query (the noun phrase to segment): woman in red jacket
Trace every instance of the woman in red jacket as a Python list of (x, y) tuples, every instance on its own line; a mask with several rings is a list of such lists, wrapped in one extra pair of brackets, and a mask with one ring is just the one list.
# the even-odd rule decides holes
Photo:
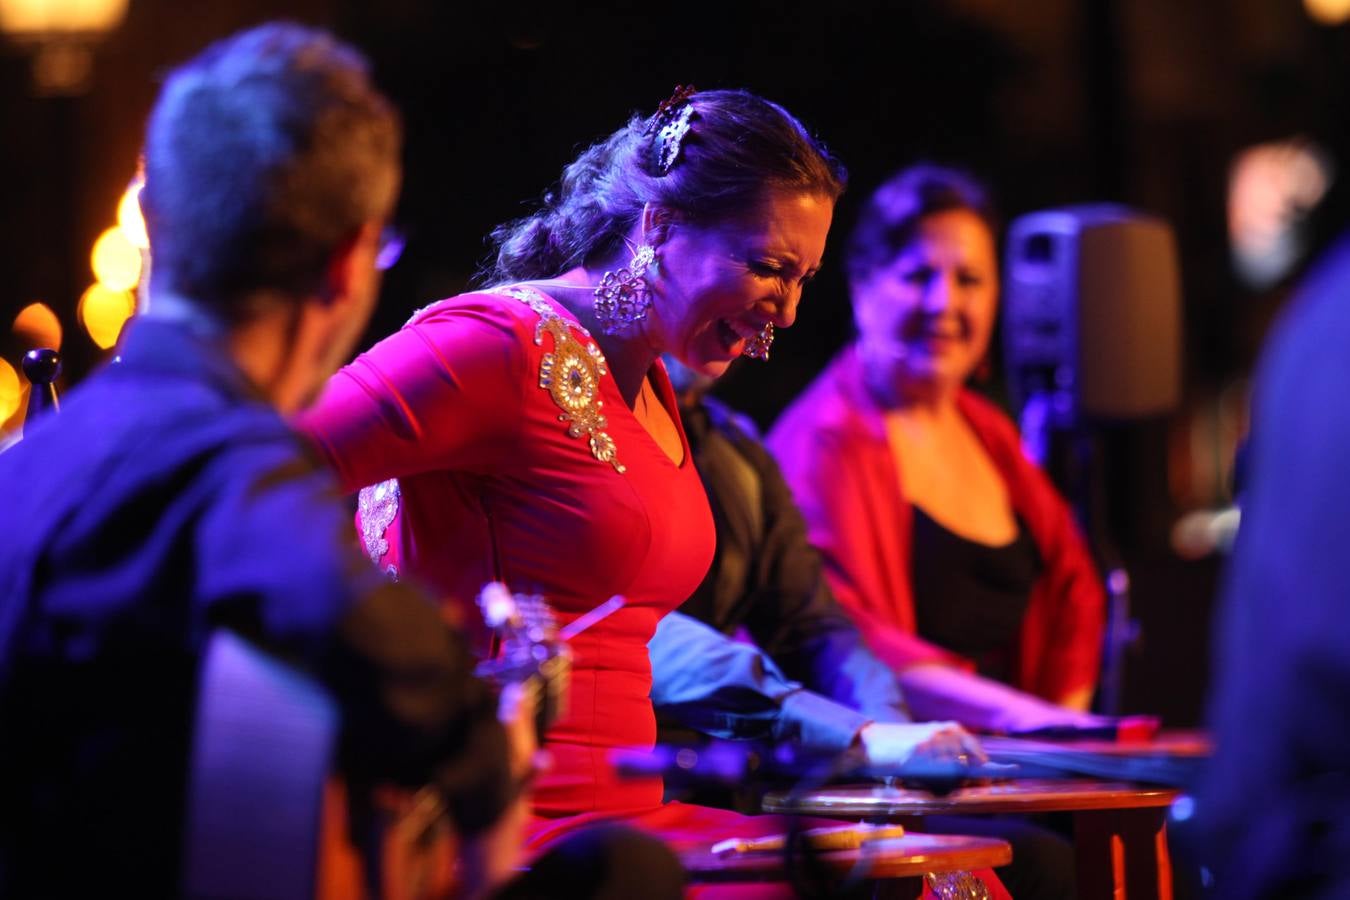
[(1045, 475), (1022, 455), (1014, 426), (1000, 411), (965, 386), (985, 360), (997, 310), (998, 274), (995, 221), (983, 188), (962, 172), (923, 164), (897, 174), (869, 199), (849, 245), (848, 267), (859, 337), (780, 418), (769, 440), (810, 523), (812, 541), (823, 551), (833, 591), (862, 626), (875, 651), (901, 674), (905, 694), (916, 716), (952, 718), (980, 729), (1005, 732), (1094, 721), (1085, 713), (1095, 688), (1104, 612), (1103, 589), (1069, 509)]

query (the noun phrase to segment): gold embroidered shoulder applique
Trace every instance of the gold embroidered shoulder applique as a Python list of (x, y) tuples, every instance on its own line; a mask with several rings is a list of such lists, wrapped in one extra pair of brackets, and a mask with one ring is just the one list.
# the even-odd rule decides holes
[(583, 344), (572, 334), (573, 326), (590, 338), (584, 328), (569, 325), (538, 292), (522, 287), (503, 287), (491, 292), (521, 300), (541, 317), (534, 334), (535, 345), (542, 346), (545, 333), (553, 337), (553, 350), (544, 354), (540, 368), (539, 387), (548, 391), (560, 410), (559, 421), (568, 424), (568, 435), (574, 438), (587, 436), (592, 454), (597, 460), (611, 464), (617, 473), (625, 473), (626, 467), (618, 460), (615, 442), (606, 430), (607, 418), (602, 414), (603, 401), (599, 399), (600, 379), (608, 373), (603, 355), (593, 342)]

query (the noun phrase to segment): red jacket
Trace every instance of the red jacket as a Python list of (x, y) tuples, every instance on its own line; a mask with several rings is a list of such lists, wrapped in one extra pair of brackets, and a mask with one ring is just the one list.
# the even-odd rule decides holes
[[(856, 618), (876, 653), (897, 670), (917, 663), (939, 661), (973, 667), (970, 662), (916, 636), (910, 571), (912, 515), (885, 432), (882, 412), (864, 387), (860, 362), (851, 348), (843, 352), (779, 419), (768, 440), (808, 522), (811, 542), (822, 550), (829, 582), (841, 604)], [(1045, 475), (1023, 455), (1015, 426), (992, 404), (969, 391), (962, 391), (957, 403), (1005, 481), (1014, 510), (1028, 526), (1045, 568), (1034, 586), (1023, 624), (1016, 662), (1017, 688), (1053, 701), (1096, 683), (1106, 603), (1101, 583), (1069, 508)]]

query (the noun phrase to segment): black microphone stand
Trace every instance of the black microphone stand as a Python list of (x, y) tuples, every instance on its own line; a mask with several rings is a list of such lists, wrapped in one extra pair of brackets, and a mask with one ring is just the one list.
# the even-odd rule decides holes
[(1127, 651), (1140, 639), (1139, 623), (1131, 618), (1130, 576), (1109, 528), (1100, 436), (1075, 415), (1072, 395), (1067, 389), (1039, 387), (1030, 392), (1019, 422), (1024, 446), (1032, 460), (1048, 473), (1058, 474), (1057, 482), (1072, 505), (1102, 577), (1107, 595), (1107, 611), (1101, 671), (1095, 705), (1096, 712), (1110, 716), (1120, 716), (1123, 705), (1124, 671)]
[(59, 403), (54, 383), (61, 373), (61, 362), (60, 355), (56, 350), (42, 348), (30, 351), (24, 356), (21, 366), (25, 376), (30, 384), (29, 400), (24, 422), (25, 430), (37, 421), (39, 417), (49, 412), (59, 411)]

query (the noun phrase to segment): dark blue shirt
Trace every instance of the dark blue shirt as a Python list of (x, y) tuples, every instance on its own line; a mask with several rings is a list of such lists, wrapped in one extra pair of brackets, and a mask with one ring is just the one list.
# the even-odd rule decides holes
[(1214, 688), (1210, 711), (1217, 751), (1198, 793), (1193, 828), (1206, 860), (1219, 879), (1215, 895), (1227, 898), (1350, 897), (1350, 581), (1347, 577), (1347, 523), (1350, 507), (1350, 243), (1343, 241), (1302, 287), (1264, 352), (1257, 374), (1239, 534), (1226, 576), (1217, 633)]
[(104, 889), (131, 887), (141, 896), (175, 892), (186, 766), (199, 657), (210, 632), (224, 625), (321, 676), (344, 710), (343, 759), (351, 774), (461, 784), (466, 746), (486, 748), (478, 780), (487, 792), (469, 801), (482, 820), (495, 816), (506, 781), (504, 744), (490, 691), (471, 675), (473, 661), (430, 604), (410, 589), (386, 582), (358, 553), (351, 518), (328, 472), (219, 348), (173, 324), (147, 319), (130, 324), (118, 363), (107, 366), (70, 394), (59, 413), (30, 424), (25, 439), (0, 456), (0, 740), (0, 894), (76, 892), (89, 880)]

